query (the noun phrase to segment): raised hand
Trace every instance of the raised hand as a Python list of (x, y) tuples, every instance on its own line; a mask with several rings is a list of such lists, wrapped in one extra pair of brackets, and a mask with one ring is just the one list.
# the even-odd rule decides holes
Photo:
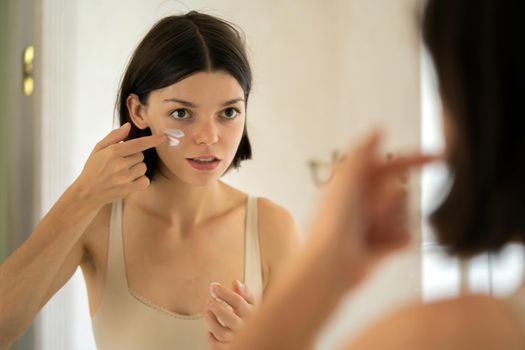
[(242, 327), (246, 319), (250, 317), (255, 306), (255, 298), (244, 284), (237, 280), (232, 283), (232, 291), (217, 283), (212, 283), (210, 287), (210, 292), (211, 296), (205, 316), (206, 321), (209, 327), (208, 341), (212, 350), (221, 350), (228, 349), (236, 334)]
[(150, 184), (149, 179), (144, 175), (147, 169), (143, 162), (144, 156), (142, 151), (157, 146), (167, 142), (167, 135), (153, 135), (122, 142), (127, 137), (131, 126), (127, 123), (119, 128), (112, 131), (96, 145), (89, 157), (80, 176), (76, 179), (72, 186), (80, 198), (96, 206), (101, 206), (118, 198), (122, 198), (134, 191), (144, 189)]
[(379, 150), (380, 136), (375, 132), (356, 148), (352, 148), (337, 166), (333, 180), (327, 187), (314, 219), (309, 236), (318, 243), (319, 249), (326, 249), (326, 255), (339, 260), (340, 267), (345, 270), (348, 281), (351, 285), (358, 283), (379, 260), (389, 252), (405, 245), (409, 239), (409, 220), (406, 189), (399, 183), (404, 181), (409, 169), (418, 167), (437, 158), (416, 153), (403, 155), (397, 158), (385, 159)]

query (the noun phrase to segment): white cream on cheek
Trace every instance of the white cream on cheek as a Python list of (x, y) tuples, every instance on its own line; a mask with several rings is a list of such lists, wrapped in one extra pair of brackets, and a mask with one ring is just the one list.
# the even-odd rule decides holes
[(185, 135), (183, 131), (175, 128), (165, 128), (164, 132), (168, 137), (170, 146), (175, 146), (179, 145), (180, 141), (179, 138), (183, 137)]

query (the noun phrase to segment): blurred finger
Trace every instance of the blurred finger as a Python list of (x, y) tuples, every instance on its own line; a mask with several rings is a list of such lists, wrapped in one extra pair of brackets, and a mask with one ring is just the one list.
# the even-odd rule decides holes
[[(401, 185), (405, 185), (408, 183), (409, 179), (409, 173), (408, 169), (402, 172), (398, 175), (398, 179)], [(389, 161), (397, 157), (392, 153), (388, 153), (386, 157)], [(404, 157), (399, 157), (402, 158)]]
[(391, 187), (389, 192), (383, 191), (381, 195), (382, 200), (379, 202), (379, 206), (372, 215), (375, 219), (372, 225), (372, 229), (369, 238), (370, 242), (376, 242), (384, 244), (399, 240), (405, 240), (405, 236), (409, 231), (409, 220), (407, 194), (403, 189)]
[(349, 147), (347, 151), (341, 158), (333, 170), (333, 179), (342, 178), (346, 183), (346, 181), (359, 183), (364, 177), (365, 179), (377, 155), (377, 149), (381, 141), (382, 137), (379, 130), (374, 130), (369, 134), (356, 146)]
[(380, 169), (381, 173), (401, 173), (406, 172), (410, 169), (420, 167), (424, 165), (441, 159), (441, 156), (433, 155), (429, 155), (418, 153), (407, 155), (390, 160), (383, 165)]

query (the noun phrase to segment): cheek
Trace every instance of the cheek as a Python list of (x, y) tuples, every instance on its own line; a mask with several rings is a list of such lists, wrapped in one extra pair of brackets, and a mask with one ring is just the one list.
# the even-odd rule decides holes
[(151, 118), (150, 121), (149, 126), (153, 134), (159, 134), (164, 133), (164, 130), (168, 127), (166, 122), (163, 120), (166, 118)]
[(235, 154), (242, 138), (244, 129), (244, 123), (239, 123), (239, 125), (237, 125), (229, 130), (228, 131), (226, 136), (225, 134), (225, 139), (229, 149)]
[(157, 152), (159, 159), (160, 163), (165, 167), (171, 172), (177, 174), (186, 161), (185, 158), (188, 154), (185, 150), (181, 143), (177, 146), (162, 145), (161, 147), (157, 147)]
[(148, 114), (148, 125), (151, 130), (153, 134), (163, 134), (166, 129), (176, 127), (176, 120), (172, 117), (167, 116), (167, 111), (150, 110)]

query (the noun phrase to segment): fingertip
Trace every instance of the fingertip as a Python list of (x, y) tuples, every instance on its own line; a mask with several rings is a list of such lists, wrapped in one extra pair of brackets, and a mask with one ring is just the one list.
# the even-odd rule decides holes
[(374, 127), (366, 139), (365, 143), (368, 147), (369, 148), (374, 148), (378, 146), (381, 142), (383, 138), (383, 134), (382, 130), (378, 127)]
[(150, 180), (147, 176), (143, 175), (141, 177), (136, 180), (135, 181), (138, 188), (138, 190), (145, 190), (150, 184)]
[(383, 137), (383, 133), (379, 127), (375, 127), (364, 136), (357, 139), (359, 140), (356, 144), (354, 139), (354, 142), (350, 142), (347, 148), (348, 150), (348, 154), (351, 154), (355, 152), (361, 153), (365, 153), (370, 152), (374, 150), (378, 147), (381, 142)]
[(237, 288), (240, 292), (244, 292), (245, 290), (245, 284), (244, 284), (240, 281), (236, 279), (235, 282)]
[(130, 124), (131, 123), (127, 122), (126, 123), (122, 125), (117, 129), (115, 130), (120, 134), (124, 135), (125, 138), (129, 133), (131, 128), (130, 129)]
[(213, 282), (210, 285), (210, 293), (214, 298), (218, 298), (217, 293), (219, 292), (220, 284), (221, 283)]

